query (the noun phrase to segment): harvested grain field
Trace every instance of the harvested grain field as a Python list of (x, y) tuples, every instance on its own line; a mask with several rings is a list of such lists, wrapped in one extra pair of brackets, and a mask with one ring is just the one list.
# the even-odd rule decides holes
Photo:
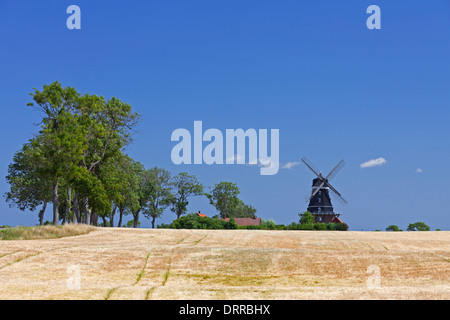
[(0, 299), (274, 299), (450, 299), (450, 232), (370, 232), (223, 230), (185, 230), (97, 228), (87, 234), (57, 239), (0, 241)]

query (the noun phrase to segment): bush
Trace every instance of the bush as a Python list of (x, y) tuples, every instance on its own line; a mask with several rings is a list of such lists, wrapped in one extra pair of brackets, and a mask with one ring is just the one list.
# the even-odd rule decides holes
[(409, 224), (407, 230), (410, 231), (430, 231), (430, 227), (423, 222), (415, 222), (417, 223), (413, 223)]
[(164, 224), (158, 225), (158, 228), (181, 229), (237, 229), (237, 225), (233, 218), (228, 222), (223, 220), (214, 218), (206, 217), (199, 217), (196, 213), (192, 213), (185, 216), (180, 217), (179, 219), (175, 220), (170, 224)]
[(286, 230), (301, 230), (301, 225), (298, 223), (292, 222), (294, 223), (290, 223), (292, 224), (286, 226), (285, 229)]
[(315, 223), (315, 219), (313, 215), (308, 211), (305, 212), (299, 215), (300, 219), (300, 224), (302, 225), (304, 224), (309, 226), (309, 224), (313, 224)]
[(340, 231), (348, 231), (348, 225), (345, 223), (336, 223), (335, 226), (335, 230)]
[(403, 231), (396, 225), (389, 225), (386, 229), (386, 231)]
[(315, 228), (315, 223), (304, 223), (300, 224), (300, 230), (314, 230)]
[(272, 219), (265, 221), (263, 220), (260, 226), (260, 229), (273, 230), (275, 229), (276, 224), (274, 220)]
[(332, 231), (336, 230), (336, 224), (334, 223), (328, 223), (327, 226), (327, 230), (332, 230)]
[(237, 224), (233, 218), (230, 218), (230, 220), (225, 222), (223, 226), (223, 229), (238, 229), (238, 225)]
[(316, 230), (327, 230), (327, 225), (328, 224), (324, 223), (318, 222), (320, 223), (315, 223), (314, 228)]

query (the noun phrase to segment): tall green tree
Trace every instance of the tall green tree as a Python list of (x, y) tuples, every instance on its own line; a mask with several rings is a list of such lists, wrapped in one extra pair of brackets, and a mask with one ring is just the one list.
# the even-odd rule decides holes
[(121, 174), (126, 182), (121, 185), (122, 187), (120, 191), (121, 195), (121, 200), (116, 199), (115, 201), (119, 210), (119, 218), (118, 227), (122, 226), (122, 222), (123, 216), (127, 214), (132, 211), (139, 206), (139, 174), (141, 171), (142, 165), (134, 160), (128, 156), (124, 156), (119, 163)]
[[(80, 123), (86, 129), (86, 147), (81, 164), (90, 173), (97, 177), (100, 171), (99, 167), (109, 159), (115, 156), (120, 156), (121, 151), (131, 140), (131, 132), (139, 119), (139, 114), (132, 112), (132, 106), (121, 101), (115, 97), (107, 101), (102, 97), (86, 94), (78, 99), (78, 103), (75, 111), (81, 119)], [(89, 196), (83, 197), (83, 209), (87, 216), (88, 223), (89, 223), (91, 212)]]
[(216, 184), (210, 193), (204, 195), (210, 200), (210, 204), (214, 206), (219, 213), (221, 218), (232, 218), (255, 217), (256, 209), (253, 207), (245, 204), (238, 196), (241, 193), (238, 187), (235, 183), (229, 182), (221, 182)]
[(172, 187), (171, 182), (171, 177), (169, 171), (158, 167), (154, 167), (149, 170), (150, 190), (149, 197), (144, 210), (144, 214), (147, 218), (151, 218), (152, 228), (155, 228), (155, 220), (161, 216), (166, 208), (173, 202), (174, 196), (171, 191)]
[[(73, 200), (74, 218), (78, 221), (83, 213), (86, 224), (90, 223), (92, 211), (103, 216), (106, 209), (104, 196), (106, 191), (99, 176), (101, 172), (100, 168), (108, 159), (117, 155), (131, 140), (130, 134), (139, 118), (139, 114), (132, 112), (131, 106), (114, 97), (106, 101), (103, 97), (86, 94), (82, 96), (73, 88), (69, 87), (63, 88), (59, 82), (55, 82), (49, 85), (45, 85), (42, 91), (36, 90), (32, 95), (34, 102), (29, 104), (42, 112), (42, 129), (36, 137), (32, 140), (34, 161), (37, 166), (36, 170), (42, 179), (52, 182), (53, 223), (57, 225), (59, 217), (59, 188), (62, 181), (67, 182), (67, 202), (70, 202), (73, 194)], [(66, 217), (70, 212), (70, 205), (66, 205), (67, 212)]]
[(136, 188), (134, 192), (135, 196), (135, 201), (128, 207), (131, 212), (133, 216), (133, 227), (136, 228), (139, 226), (140, 213), (146, 208), (147, 204), (152, 198), (153, 182), (153, 175), (151, 171), (147, 169), (139, 162), (133, 162), (133, 171), (136, 178)]
[(29, 210), (34, 211), (37, 207), (41, 206), (38, 216), (39, 224), (43, 226), (43, 221), (44, 215), (47, 205), (51, 200), (52, 196), (52, 185), (49, 180), (44, 179), (37, 171), (32, 156), (32, 145), (26, 142), (20, 150), (16, 152), (13, 158), (13, 162), (9, 165), (6, 179), (10, 186), (10, 190), (5, 193), (6, 201), (10, 203), (10, 206), (17, 206), (21, 211)]
[(256, 212), (257, 210), (253, 206), (245, 204), (242, 200), (239, 199), (238, 203), (235, 210), (234, 216), (237, 218), (255, 218), (256, 216)]
[(182, 215), (186, 213), (189, 202), (188, 199), (192, 196), (197, 196), (203, 194), (204, 187), (197, 179), (194, 175), (190, 175), (185, 172), (183, 172), (173, 177), (171, 183), (174, 189), (174, 196), (172, 199), (171, 207), (171, 211), (175, 213), (178, 219)]
[(231, 182), (220, 182), (215, 185), (210, 194), (205, 194), (210, 201), (210, 204), (214, 206), (217, 210), (221, 218), (229, 218), (235, 216), (236, 209), (238, 205), (240, 200), (238, 197), (240, 191), (236, 184)]
[(74, 88), (68, 87), (63, 89), (59, 82), (55, 82), (49, 85), (44, 85), (43, 91), (35, 90), (31, 95), (35, 103), (27, 104), (42, 111), (42, 124), (40, 133), (31, 141), (35, 167), (40, 177), (45, 180), (52, 181), (53, 224), (58, 224), (59, 216), (59, 207), (58, 190), (61, 179), (64, 179), (72, 167), (80, 162), (85, 147), (83, 143), (85, 131), (78, 125), (76, 116), (71, 113), (77, 103), (79, 95)]

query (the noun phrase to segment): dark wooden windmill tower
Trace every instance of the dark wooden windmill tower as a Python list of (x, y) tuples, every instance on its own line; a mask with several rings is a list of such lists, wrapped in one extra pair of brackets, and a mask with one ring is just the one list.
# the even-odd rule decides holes
[(342, 160), (333, 168), (327, 176), (322, 176), (321, 172), (315, 169), (311, 162), (303, 157), (302, 161), (317, 177), (313, 179), (311, 195), (306, 198), (309, 200), (308, 211), (313, 214), (316, 222), (332, 223), (342, 223), (339, 217), (341, 215), (335, 212), (331, 201), (329, 190), (333, 191), (339, 200), (346, 204), (347, 202), (341, 195), (329, 182), (346, 163)]

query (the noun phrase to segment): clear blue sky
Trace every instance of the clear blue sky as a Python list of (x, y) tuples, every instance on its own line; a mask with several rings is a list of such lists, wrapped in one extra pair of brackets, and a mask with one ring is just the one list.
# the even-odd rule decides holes
[[(420, 1), (351, 0), (341, 1), (211, 1), (207, 0), (185, 1), (22, 1), (0, 0), (0, 131), (1, 137), (0, 176), (4, 177), (14, 154), (38, 129), (39, 114), (27, 106), (32, 90), (57, 80), (82, 92), (118, 98), (131, 104), (143, 117), (128, 153), (147, 167), (158, 166), (168, 169), (174, 174), (187, 170), (208, 186), (221, 181), (234, 181), (240, 186), (242, 199), (257, 208), (257, 216), (284, 224), (299, 220), (297, 213), (306, 209), (305, 197), (310, 191), (313, 174), (303, 165), (281, 170), (275, 176), (260, 176), (258, 167), (242, 165), (173, 165), (170, 158), (172, 131), (178, 128), (193, 130), (194, 120), (202, 120), (204, 128), (231, 129), (280, 129), (280, 165), (307, 157), (326, 174), (342, 158), (348, 163), (331, 182), (349, 202), (345, 207), (334, 201), (335, 206), (352, 230), (383, 230), (391, 223), (405, 229), (410, 222), (423, 221), (433, 228), (450, 229), (450, 125), (450, 2), (446, 0)], [(0, 225), (37, 224), (37, 214), (12, 209), (1, 199), (0, 204)], [(381, 30), (370, 30), (366, 27), (367, 7), (376, 3), (381, 9)], [(81, 30), (68, 30), (66, 9), (71, 3), (81, 7)], [(192, 199), (189, 210), (214, 215), (215, 211), (205, 198)], [(387, 160), (384, 165), (367, 168), (360, 168), (361, 163), (381, 157)], [(175, 215), (168, 210), (157, 223), (172, 221)], [(8, 186), (2, 177), (0, 181), (0, 194), (7, 192)], [(49, 207), (45, 219), (52, 220)]]

